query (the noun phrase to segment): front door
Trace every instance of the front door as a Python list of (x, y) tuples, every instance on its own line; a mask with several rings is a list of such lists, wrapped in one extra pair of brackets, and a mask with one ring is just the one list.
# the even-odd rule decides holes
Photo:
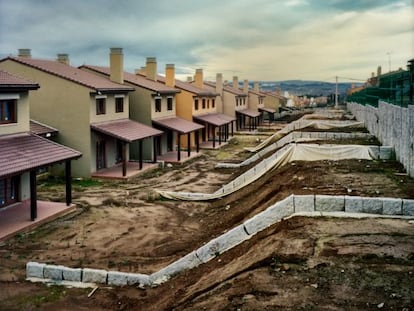
[(99, 170), (105, 168), (106, 168), (106, 144), (104, 140), (100, 141), (99, 140), (96, 144), (96, 158), (97, 170)]
[(19, 176), (15, 176), (13, 177), (4, 179), (0, 179), (0, 208), (10, 205), (17, 202), (19, 194), (18, 189), (19, 191), (20, 178)]

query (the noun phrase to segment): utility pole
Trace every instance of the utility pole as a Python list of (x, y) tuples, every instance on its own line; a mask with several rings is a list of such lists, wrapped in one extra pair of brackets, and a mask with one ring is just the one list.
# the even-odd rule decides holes
[(338, 108), (338, 76), (336, 76), (335, 79), (336, 79), (335, 94), (335, 108)]

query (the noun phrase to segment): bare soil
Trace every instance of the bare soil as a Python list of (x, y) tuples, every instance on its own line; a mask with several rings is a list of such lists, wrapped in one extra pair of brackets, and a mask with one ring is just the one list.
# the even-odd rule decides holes
[[(28, 234), (19, 235), (0, 246), (0, 310), (182, 310), (366, 310), (382, 308), (386, 310), (411, 310), (414, 300), (414, 224), (406, 220), (378, 219), (291, 218), (262, 232), (247, 242), (224, 254), (209, 263), (181, 274), (157, 288), (143, 289), (132, 287), (114, 288), (99, 288), (91, 298), (86, 297), (91, 289), (71, 289), (24, 282), (26, 261), (36, 261), (76, 267), (90, 267), (129, 272), (152, 273), (167, 265), (278, 201), (291, 194), (330, 194), (414, 198), (414, 180), (408, 177), (400, 164), (394, 161), (370, 161), (362, 160), (294, 162), (267, 174), (259, 180), (237, 192), (219, 200), (208, 202), (169, 201), (159, 197), (153, 189), (173, 189), (179, 191), (212, 192), (245, 170), (214, 169), (217, 161), (241, 161), (249, 155), (242, 148), (256, 144), (257, 136), (240, 136), (219, 150), (206, 151), (198, 158), (173, 167), (152, 171), (128, 181), (106, 182), (84, 181), (74, 185), (74, 200), (79, 207), (76, 213), (43, 226)], [(46, 182), (38, 188), (40, 198), (63, 201), (63, 185), (58, 182)]]

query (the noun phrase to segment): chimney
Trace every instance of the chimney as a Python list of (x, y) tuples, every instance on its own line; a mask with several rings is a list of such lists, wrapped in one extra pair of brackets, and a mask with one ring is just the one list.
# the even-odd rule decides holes
[(110, 48), (110, 80), (114, 82), (122, 84), (124, 83), (124, 79), (123, 74), (124, 76), (123, 63), (123, 53), (122, 48)]
[(373, 71), (371, 74), (371, 78), (374, 78), (375, 77), (375, 73)]
[(154, 57), (147, 57), (146, 62), (146, 77), (151, 80), (156, 81), (157, 79), (157, 65), (156, 58)]
[(187, 76), (187, 82), (191, 83), (193, 81), (193, 77), (191, 76)]
[(248, 81), (246, 78), (243, 82), (243, 92), (247, 94), (249, 91), (249, 86)]
[(201, 88), (203, 88), (203, 69), (196, 69), (195, 76), (195, 86)]
[(220, 94), (221, 96), (223, 89), (223, 78), (222, 73), (217, 73), (216, 76), (216, 93)]
[(69, 55), (67, 54), (57, 54), (57, 61), (64, 64), (68, 65), (70, 64), (69, 59)]
[(31, 58), (31, 49), (23, 48), (22, 49), (18, 49), (18, 56), (21, 57)]
[(139, 69), (135, 69), (135, 74), (137, 75), (141, 75), (146, 76), (146, 68), (147, 67), (143, 66)]
[(253, 86), (253, 90), (257, 92), (259, 92), (259, 82), (257, 81), (255, 81)]
[(173, 64), (166, 64), (165, 77), (165, 85), (171, 87), (175, 87), (175, 65)]
[(382, 70), (381, 66), (378, 66), (377, 71), (377, 77), (380, 77), (381, 76), (381, 72)]
[(239, 85), (238, 78), (237, 76), (233, 76), (233, 88), (239, 89)]

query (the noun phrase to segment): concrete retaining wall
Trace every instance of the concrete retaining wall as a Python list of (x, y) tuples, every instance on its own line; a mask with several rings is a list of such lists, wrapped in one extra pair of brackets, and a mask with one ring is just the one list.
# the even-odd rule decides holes
[(339, 196), (317, 195), (292, 195), (271, 206), (264, 211), (247, 220), (242, 224), (215, 238), (196, 250), (151, 275), (85, 268), (70, 268), (58, 265), (51, 265), (29, 261), (26, 266), (26, 278), (37, 278), (50, 279), (56, 281), (68, 281), (104, 284), (116, 286), (132, 285), (147, 286), (155, 286), (161, 284), (182, 271), (194, 268), (215, 258), (224, 252), (236, 246), (249, 239), (254, 235), (289, 216), (311, 214), (317, 212), (321, 216), (329, 216), (333, 213), (340, 217), (350, 217), (354, 215), (364, 215), (370, 216), (387, 215), (391, 217), (400, 217), (409, 216), (414, 217), (414, 200), (409, 199), (374, 197)]
[(375, 135), (382, 144), (394, 148), (395, 152), (395, 156), (398, 161), (402, 163), (408, 174), (414, 178), (414, 105), (409, 105), (408, 108), (401, 107), (379, 101), (378, 108), (367, 105), (365, 106), (355, 103), (348, 103), (347, 107), (350, 112), (355, 115), (358, 121), (364, 121), (366, 127), (371, 134)]

